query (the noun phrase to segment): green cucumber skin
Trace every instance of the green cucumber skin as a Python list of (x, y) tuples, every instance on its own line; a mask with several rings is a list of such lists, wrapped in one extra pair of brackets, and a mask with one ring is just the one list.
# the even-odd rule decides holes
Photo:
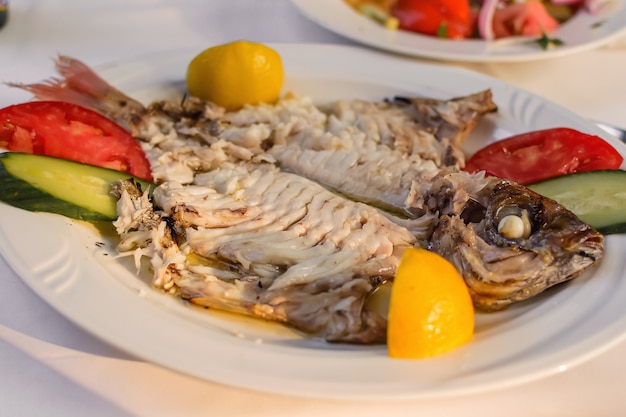
[(107, 216), (86, 209), (56, 198), (49, 194), (32, 186), (27, 182), (14, 177), (5, 170), (4, 164), (0, 163), (0, 200), (12, 206), (26, 210), (36, 212), (46, 212), (59, 214), (68, 217), (79, 220), (93, 221), (112, 220)]
[[(626, 195), (626, 170), (596, 170), (569, 174), (545, 180), (528, 186), (532, 190), (556, 201), (563, 205), (597, 230), (604, 235), (626, 233), (626, 199), (619, 198), (617, 194)], [(576, 192), (579, 201), (589, 203), (601, 197), (602, 201), (610, 202), (611, 206), (584, 213), (577, 212), (577, 207), (568, 207), (568, 203), (558, 197), (563, 191)]]
[(599, 232), (605, 235), (626, 233), (626, 222), (624, 223), (616, 224), (604, 227), (601, 227), (597, 228), (598, 232)]
[[(22, 179), (15, 176), (8, 172), (5, 166), (5, 161), (13, 155), (19, 155), (19, 158), (31, 159), (34, 161), (41, 160), (41, 158), (51, 158), (46, 156), (6, 152), (0, 154), (0, 200), (12, 206), (34, 212), (45, 212), (59, 214), (74, 219), (86, 221), (114, 221), (116, 217), (92, 210), (56, 197), (45, 191), (30, 184), (26, 179)], [(79, 163), (71, 161), (64, 161), (67, 168), (71, 173), (72, 166)], [(130, 177), (127, 173), (119, 172), (119, 179), (127, 179)], [(138, 180), (144, 187), (150, 184), (142, 180)], [(111, 170), (104, 168), (99, 168), (101, 169), (110, 172)], [(86, 194), (85, 199), (90, 198)]]

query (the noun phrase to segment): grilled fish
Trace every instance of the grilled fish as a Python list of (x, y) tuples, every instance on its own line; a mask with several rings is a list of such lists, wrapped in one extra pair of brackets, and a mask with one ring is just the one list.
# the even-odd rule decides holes
[(160, 101), (145, 106), (110, 86), (85, 65), (71, 58), (60, 56), (56, 65), (62, 77), (31, 85), (15, 84), (42, 99), (61, 99), (94, 108), (129, 128), (143, 145), (158, 185), (151, 199), (126, 184), (119, 189), (117, 229), (121, 237), (120, 252), (148, 255), (153, 266), (155, 285), (199, 304), (281, 321), (331, 341), (376, 343), (384, 341), (385, 320), (365, 306), (367, 297), (381, 283), (392, 280), (400, 251), (409, 246), (425, 247), (443, 255), (455, 265), (466, 282), (476, 306), (487, 311), (499, 310), (577, 276), (602, 259), (603, 236), (558, 204), (512, 181), (463, 172), (462, 143), (482, 116), (497, 109), (488, 91), (449, 100), (399, 98), (374, 102), (342, 100), (319, 107), (309, 99), (288, 94), (275, 105), (250, 106), (233, 113), (191, 97), (179, 103)]

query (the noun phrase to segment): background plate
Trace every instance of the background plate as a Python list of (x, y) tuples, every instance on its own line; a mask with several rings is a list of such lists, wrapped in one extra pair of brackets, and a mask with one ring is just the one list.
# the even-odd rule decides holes
[(301, 13), (318, 24), (340, 35), (363, 44), (393, 52), (444, 60), (475, 62), (507, 62), (546, 59), (565, 55), (601, 46), (626, 33), (626, 8), (623, 0), (616, 0), (598, 15), (592, 15), (585, 12), (579, 13), (552, 33), (550, 37), (562, 40), (565, 45), (543, 51), (533, 40), (539, 38), (511, 38), (494, 41), (486, 41), (475, 39), (458, 41), (442, 39), (401, 30), (392, 31), (357, 13), (342, 0), (291, 0)]
[[(31, 213), (0, 204), (0, 251), (17, 273), (37, 294), (66, 317), (102, 339), (141, 358), (204, 379), (246, 388), (309, 397), (364, 399), (419, 398), (464, 394), (509, 386), (560, 372), (610, 347), (626, 334), (626, 281), (625, 276), (626, 236), (612, 236), (607, 239), (605, 259), (595, 271), (500, 313), (478, 314), (475, 339), (471, 343), (449, 354), (426, 361), (405, 361), (388, 359), (386, 348), (331, 344), (302, 337), (288, 328), (257, 320), (196, 308), (152, 289), (145, 274), (137, 274), (128, 262), (115, 258), (115, 237), (110, 225), (91, 225), (44, 213)], [(567, 126), (603, 136), (623, 152), (623, 145), (580, 117), (537, 96), (497, 80), (465, 70), (417, 63), (363, 49), (334, 46), (289, 44), (272, 46), (282, 54), (287, 73), (286, 89), (313, 96), (317, 101), (358, 97), (378, 100), (398, 93), (448, 98), (491, 88), (501, 111), (486, 117), (472, 137), (470, 146), (483, 146), (488, 141), (524, 131), (556, 126)], [(99, 72), (116, 86), (141, 100), (182, 96), (186, 66), (197, 51), (176, 51), (103, 66)]]

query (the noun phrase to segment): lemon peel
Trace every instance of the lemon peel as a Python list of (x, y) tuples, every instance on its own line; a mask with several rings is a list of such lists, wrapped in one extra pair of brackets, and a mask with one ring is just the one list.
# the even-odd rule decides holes
[(212, 102), (229, 110), (236, 110), (247, 104), (272, 103), (278, 99), (281, 91), (284, 79), (284, 69), (280, 54), (272, 48), (263, 44), (241, 40), (208, 48), (196, 55), (189, 63), (186, 74), (186, 83), (189, 94), (203, 100)]
[(411, 248), (404, 251), (392, 287), (388, 315), (387, 343), (389, 356), (393, 358), (419, 359), (437, 356), (459, 347), (470, 341), (474, 332), (474, 308), (469, 291), (458, 271), (451, 263), (436, 253), (423, 249)]

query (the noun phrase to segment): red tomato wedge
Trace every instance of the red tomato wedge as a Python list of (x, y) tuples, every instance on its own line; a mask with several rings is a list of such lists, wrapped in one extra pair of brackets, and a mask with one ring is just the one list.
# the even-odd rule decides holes
[(392, 15), (398, 19), (400, 28), (429, 35), (455, 39), (468, 38), (471, 34), (471, 16), (469, 0), (397, 0), (394, 4), (391, 11)]
[(70, 103), (55, 101), (35, 101), (11, 106), (0, 109), (0, 147), (11, 151), (47, 155), (129, 173), (139, 178), (152, 181), (150, 164), (138, 142), (129, 132), (106, 117), (92, 110)]
[(465, 170), (472, 173), (484, 170), (486, 174), (511, 180), (523, 184), (530, 184), (546, 179), (570, 173), (606, 169), (618, 169), (623, 161), (622, 155), (609, 144), (600, 137), (583, 133), (569, 128), (553, 128), (525, 133), (495, 142), (479, 150), (467, 160)]
[(547, 10), (544, 4), (538, 1), (529, 1), (522, 3), (514, 3), (495, 10), (493, 17), (493, 28), (495, 37), (499, 38), (513, 36), (541, 36), (543, 32), (550, 33), (559, 26), (559, 22), (552, 17)]

